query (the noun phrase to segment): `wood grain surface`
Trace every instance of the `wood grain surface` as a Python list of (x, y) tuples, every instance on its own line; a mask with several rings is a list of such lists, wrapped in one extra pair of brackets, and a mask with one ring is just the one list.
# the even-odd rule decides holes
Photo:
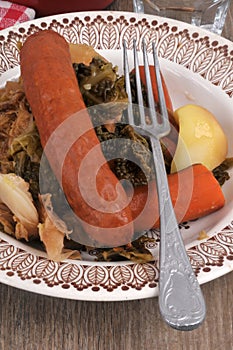
[[(158, 298), (121, 302), (87, 302), (55, 298), (39, 295), (0, 284), (0, 350), (145, 350), (229, 350), (233, 349), (233, 271), (226, 275), (204, 285), (202, 287), (207, 306), (207, 316), (202, 326), (191, 332), (182, 332), (174, 330), (165, 325), (158, 311)], [(223, 33), (226, 38), (233, 40), (233, 26), (232, 22), (233, 10), (233, 1), (231, 7)], [(131, 11), (133, 6), (126, 0), (117, 0), (108, 8), (112, 10)]]

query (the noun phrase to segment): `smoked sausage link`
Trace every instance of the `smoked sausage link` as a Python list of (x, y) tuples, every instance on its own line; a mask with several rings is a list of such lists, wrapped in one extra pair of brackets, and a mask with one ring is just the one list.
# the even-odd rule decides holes
[[(102, 153), (101, 148), (81, 95), (72, 65), (68, 44), (64, 38), (52, 30), (43, 30), (28, 37), (21, 50), (21, 72), (26, 96), (32, 110), (40, 136), (42, 145), (45, 149), (46, 156), (55, 174), (62, 186), (66, 197), (72, 209), (81, 221), (83, 227), (87, 234), (100, 245), (113, 247), (128, 243), (133, 237), (133, 225), (131, 213), (126, 193), (118, 180), (109, 167)], [(78, 176), (82, 163), (92, 149), (95, 149), (95, 158), (102, 164), (97, 173), (95, 185), (100, 198), (100, 205), (93, 206), (85, 199), (78, 183)], [(72, 145), (67, 152), (64, 162), (60, 160), (63, 142), (74, 130), (68, 130), (63, 139), (52, 148), (46, 146), (52, 134), (71, 116), (83, 110), (84, 117), (77, 120), (77, 127), (86, 131)], [(88, 161), (85, 169), (87, 178), (96, 171), (95, 163)], [(88, 188), (84, 187), (83, 191), (88, 195)], [(110, 211), (112, 201), (114, 210)], [(61, 167), (62, 172), (60, 177)]]

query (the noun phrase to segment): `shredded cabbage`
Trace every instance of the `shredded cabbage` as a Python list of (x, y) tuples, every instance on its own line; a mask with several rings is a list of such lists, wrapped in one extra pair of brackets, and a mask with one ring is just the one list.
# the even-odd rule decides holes
[(0, 202), (4, 203), (12, 212), (17, 219), (17, 222), (20, 222), (24, 226), (26, 230), (33, 232), (37, 232), (38, 228), (39, 219), (37, 210), (33, 203), (32, 197), (29, 191), (29, 184), (20, 177), (12, 173), (7, 174), (0, 174)]

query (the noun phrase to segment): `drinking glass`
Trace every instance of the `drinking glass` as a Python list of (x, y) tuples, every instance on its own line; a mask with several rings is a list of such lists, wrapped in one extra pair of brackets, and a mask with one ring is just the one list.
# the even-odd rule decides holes
[(192, 24), (193, 25), (202, 27), (211, 31), (217, 34), (221, 35), (224, 25), (228, 10), (231, 0), (163, 0), (133, 0), (134, 7), (134, 11), (138, 13), (153, 14), (164, 17), (175, 19)]

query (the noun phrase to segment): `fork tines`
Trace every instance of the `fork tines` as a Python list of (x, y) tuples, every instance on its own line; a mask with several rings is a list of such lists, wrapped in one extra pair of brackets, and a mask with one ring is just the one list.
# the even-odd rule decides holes
[[(156, 48), (154, 42), (152, 45), (153, 62), (154, 66), (154, 70), (150, 69), (145, 40), (142, 41), (143, 63), (145, 73), (148, 104), (149, 110), (147, 110), (145, 115), (145, 109), (143, 101), (142, 87), (140, 75), (138, 53), (137, 49), (136, 40), (133, 40), (133, 51), (136, 87), (137, 99), (138, 106), (140, 118), (140, 125), (144, 130), (144, 128), (148, 129), (148, 123), (153, 125), (157, 127), (158, 131), (157, 136), (161, 137), (166, 135), (170, 132), (170, 127), (164, 94), (163, 90), (158, 57), (156, 52)], [(130, 81), (130, 75), (128, 55), (125, 41), (123, 42), (124, 60), (124, 69), (126, 90), (128, 95), (129, 104), (128, 113), (128, 121), (132, 126), (136, 125), (134, 118), (132, 105), (132, 93)], [(158, 107), (155, 103), (151, 79), (151, 74), (155, 74), (158, 92), (159, 100), (159, 109), (160, 113), (159, 118), (157, 113)], [(150, 119), (148, 122), (148, 116)], [(149, 116), (148, 115), (148, 111), (149, 111)]]

